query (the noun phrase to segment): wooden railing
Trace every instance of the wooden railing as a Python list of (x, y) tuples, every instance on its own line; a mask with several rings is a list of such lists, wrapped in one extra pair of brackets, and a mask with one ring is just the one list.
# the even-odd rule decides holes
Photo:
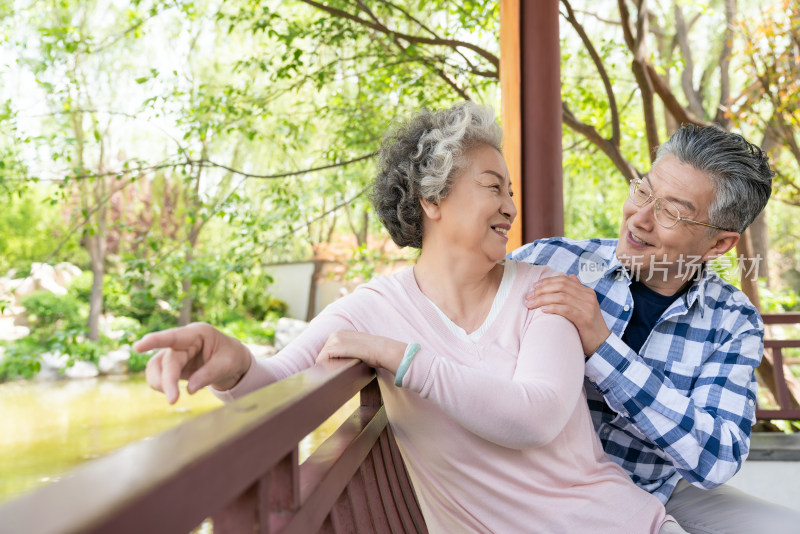
[[(135, 443), (83, 466), (60, 481), (0, 506), (0, 533), (90, 533), (129, 534), (188, 533), (210, 516), (215, 533), (268, 533), (363, 532), (376, 533), (427, 532), (419, 507), (389, 426), (374, 372), (357, 360), (344, 360), (317, 366), (194, 419), (156, 437)], [(360, 405), (346, 420), (305, 462), (298, 464), (298, 442), (360, 391)]]
[[(789, 391), (787, 370), (789, 364), (800, 364), (800, 359), (784, 357), (783, 349), (790, 348), (800, 348), (800, 339), (786, 339), (782, 340), (770, 339), (770, 335), (765, 335), (765, 354), (759, 372), (760, 378), (765, 381), (768, 389), (774, 392), (775, 402), (779, 407), (766, 409), (768, 408), (757, 407), (756, 417), (761, 420), (773, 419), (800, 420), (800, 405), (795, 394)], [(800, 327), (800, 313), (782, 313), (780, 314), (763, 314), (764, 325), (787, 325), (796, 324)]]

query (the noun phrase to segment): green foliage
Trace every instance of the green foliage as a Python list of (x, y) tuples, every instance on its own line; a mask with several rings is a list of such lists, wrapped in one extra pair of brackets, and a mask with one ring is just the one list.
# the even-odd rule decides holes
[(0, 356), (0, 381), (11, 380), (19, 378), (29, 379), (36, 375), (41, 368), (40, 348), (33, 338), (26, 337), (6, 345), (2, 358)]
[(154, 354), (150, 353), (138, 353), (134, 351), (131, 351), (129, 360), (128, 361), (128, 368), (131, 373), (136, 373), (144, 371), (146, 367), (147, 363)]
[(244, 342), (259, 344), (273, 344), (275, 332), (274, 326), (277, 316), (271, 314), (272, 321), (261, 322), (242, 317), (230, 320), (227, 322), (220, 324), (220, 330), (227, 334)]
[(80, 303), (74, 298), (68, 295), (60, 296), (47, 291), (38, 291), (21, 299), (21, 303), (26, 310), (32, 333), (43, 335), (48, 335), (58, 331), (65, 331), (81, 326), (82, 320), (80, 310)]
[[(27, 276), (32, 262), (41, 261), (51, 255), (64, 236), (64, 230), (58, 206), (50, 203), (47, 199), (53, 188), (38, 186), (31, 186), (23, 190), (17, 190), (16, 194), (2, 197), (3, 208), (0, 212), (0, 274), (12, 269), (17, 269), (17, 276)], [(48, 259), (50, 263), (67, 260), (80, 263), (84, 260), (84, 256), (78, 252), (78, 235), (67, 239), (55, 256)]]
[(800, 295), (794, 289), (785, 289), (775, 292), (769, 289), (763, 281), (760, 281), (759, 288), (759, 294), (761, 302), (762, 311), (765, 313), (774, 313), (795, 312), (800, 310)]

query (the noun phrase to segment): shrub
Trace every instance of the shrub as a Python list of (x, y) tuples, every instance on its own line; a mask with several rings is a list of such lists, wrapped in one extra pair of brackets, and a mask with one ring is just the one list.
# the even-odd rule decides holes
[(244, 342), (263, 344), (272, 344), (274, 341), (275, 331), (274, 326), (250, 319), (240, 318), (219, 326), (219, 329), (223, 332)]
[(10, 380), (20, 378), (24, 378), (29, 379), (36, 375), (41, 369), (41, 360), (40, 355), (43, 349), (29, 336), (20, 339), (8, 345), (5, 350), (4, 355), (0, 360), (0, 381)]
[(140, 372), (144, 370), (147, 364), (147, 363), (154, 354), (155, 353), (139, 353), (131, 350), (130, 357), (128, 363), (129, 371), (132, 373)]
[(71, 295), (60, 296), (46, 291), (39, 291), (20, 299), (27, 313), (32, 332), (48, 333), (58, 330), (65, 330), (81, 326), (83, 322), (80, 311), (80, 303)]

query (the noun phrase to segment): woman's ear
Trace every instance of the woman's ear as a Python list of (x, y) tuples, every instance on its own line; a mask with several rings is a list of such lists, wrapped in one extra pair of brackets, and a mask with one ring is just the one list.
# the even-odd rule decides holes
[(427, 218), (431, 220), (437, 220), (441, 218), (441, 210), (438, 204), (433, 203), (426, 200), (420, 197), (420, 203), (424, 213)]

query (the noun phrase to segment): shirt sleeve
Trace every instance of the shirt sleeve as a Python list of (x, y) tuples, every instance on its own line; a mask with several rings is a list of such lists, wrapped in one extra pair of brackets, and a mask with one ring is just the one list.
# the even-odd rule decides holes
[(412, 363), (402, 385), (434, 403), (468, 430), (487, 440), (509, 448), (522, 449), (542, 446), (553, 440), (562, 430), (573, 413), (581, 395), (583, 378), (583, 354), (577, 331), (570, 322), (560, 316), (531, 311), (521, 342), (516, 369), (511, 379), (488, 375), (485, 371), (459, 364), (422, 346)]
[(671, 378), (649, 365), (613, 333), (586, 362), (586, 375), (604, 396), (610, 407), (631, 423), (666, 454), (681, 475), (696, 486), (710, 489), (726, 482), (737, 472), (748, 453), (751, 427), (755, 418), (756, 384), (754, 372), (760, 361), (763, 350), (763, 324), (757, 314), (731, 313), (733, 325), (723, 330), (725, 334), (715, 351), (697, 368), (687, 369), (671, 368)]
[(312, 320), (303, 332), (276, 355), (265, 359), (255, 359), (251, 354), (251, 366), (239, 382), (232, 389), (225, 391), (220, 391), (210, 387), (212, 393), (223, 401), (228, 402), (268, 385), (300, 372), (315, 365), (317, 357), (331, 333), (337, 330), (357, 330), (350, 318), (340, 307), (330, 306), (325, 311)]

